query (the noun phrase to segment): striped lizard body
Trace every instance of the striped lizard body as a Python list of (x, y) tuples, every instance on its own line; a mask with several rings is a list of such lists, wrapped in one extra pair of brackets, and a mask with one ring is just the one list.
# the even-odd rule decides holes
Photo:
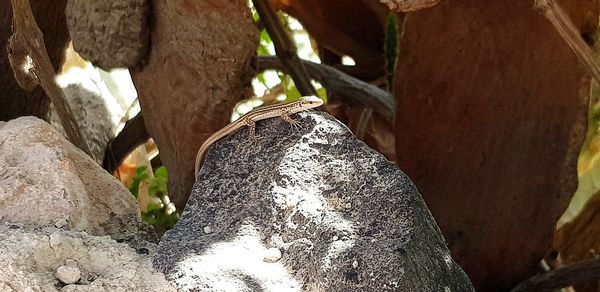
[(250, 129), (250, 137), (255, 138), (255, 122), (261, 120), (277, 117), (280, 117), (293, 125), (297, 124), (297, 122), (291, 119), (289, 115), (306, 110), (318, 107), (322, 105), (323, 101), (319, 98), (315, 96), (303, 96), (298, 100), (291, 103), (267, 106), (259, 108), (248, 113), (239, 119), (219, 130), (209, 137), (202, 145), (197, 153), (195, 163), (195, 168), (194, 173), (197, 179), (198, 172), (203, 161), (208, 148), (217, 141), (240, 128), (247, 125)]

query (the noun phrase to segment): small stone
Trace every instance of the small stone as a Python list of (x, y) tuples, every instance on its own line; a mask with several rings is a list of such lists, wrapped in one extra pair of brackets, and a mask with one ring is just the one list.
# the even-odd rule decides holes
[(339, 240), (339, 238), (336, 234), (336, 236), (333, 236), (332, 240), (335, 241)]
[(358, 266), (359, 264), (357, 260), (354, 260), (352, 264), (353, 268), (358, 268)]
[(62, 228), (68, 225), (68, 221), (64, 218), (57, 220), (54, 224), (55, 227), (58, 228)]
[[(4, 291), (9, 292), (16, 291), (10, 287), (6, 282), (0, 282), (0, 291)], [(1, 122), (0, 125), (1, 127)]]
[(205, 226), (203, 229), (204, 233), (206, 234), (210, 234), (214, 231), (213, 230), (210, 226)]
[(78, 282), (81, 277), (81, 273), (78, 267), (61, 266), (57, 269), (56, 274), (56, 276), (59, 280), (65, 284), (72, 284)]
[(351, 203), (347, 203), (346, 205), (345, 203), (345, 208), (347, 209), (351, 209), (352, 207)]
[(282, 255), (281, 251), (277, 248), (271, 248), (267, 249), (265, 256), (263, 260), (264, 262), (271, 263), (277, 262), (280, 258), (281, 260)]

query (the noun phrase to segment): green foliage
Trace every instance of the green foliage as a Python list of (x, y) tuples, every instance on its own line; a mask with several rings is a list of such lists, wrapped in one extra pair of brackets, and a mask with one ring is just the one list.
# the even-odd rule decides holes
[[(264, 72), (262, 72), (257, 74), (256, 78), (261, 85), (268, 90), (271, 90), (276, 87), (281, 86), (286, 96), (285, 102), (291, 102), (298, 99), (302, 96), (293, 81), (288, 75), (278, 72), (278, 76), (281, 82), (273, 86), (270, 87)], [(257, 50), (257, 55), (262, 56), (273, 56), (275, 53), (273, 42), (269, 35), (265, 29), (261, 29), (260, 36), (259, 46)], [(279, 12), (278, 17), (282, 25), (291, 37), (294, 35), (294, 31), (290, 26), (290, 16), (284, 13)], [(320, 84), (316, 84), (317, 95), (327, 103), (327, 92)], [(260, 24), (260, 18), (253, 6), (251, 1), (248, 2), (251, 9), (254, 21)]]
[(396, 14), (392, 13), (388, 16), (385, 37), (385, 66), (388, 91), (392, 91), (392, 87), (394, 78), (394, 74), (397, 60), (398, 50), (398, 26)]
[(287, 98), (286, 99), (287, 102), (290, 102), (298, 100), (301, 96), (301, 95), (298, 89), (295, 85), (292, 79), (289, 75), (285, 75), (280, 73), (278, 75), (280, 80), (283, 87), (284, 92)]
[(326, 104), (328, 99), (327, 95), (327, 91), (325, 87), (318, 87), (317, 90), (317, 96), (322, 99)]
[(132, 182), (129, 188), (130, 191), (134, 196), (137, 199), (139, 192), (139, 186), (142, 181), (146, 181), (150, 177), (147, 173), (147, 167), (145, 166), (141, 166), (136, 169), (136, 172), (132, 180)]
[(174, 227), (180, 216), (169, 199), (167, 187), (168, 179), (168, 173), (164, 165), (155, 170), (155, 176), (151, 178), (149, 177), (146, 166), (141, 166), (136, 169), (136, 173), (129, 189), (132, 194), (137, 198), (139, 194), (139, 187), (142, 182), (150, 184), (148, 189), (150, 197), (161, 199), (158, 202), (150, 203), (145, 210), (141, 212), (143, 221), (153, 225), (157, 230), (159, 232), (163, 232)]

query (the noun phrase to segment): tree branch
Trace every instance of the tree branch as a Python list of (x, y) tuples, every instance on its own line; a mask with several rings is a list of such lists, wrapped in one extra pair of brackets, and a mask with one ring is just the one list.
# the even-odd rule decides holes
[(279, 21), (275, 12), (268, 0), (253, 0), (254, 5), (262, 23), (267, 31), (273, 42), (277, 56), (278, 56), (292, 78), (301, 95), (316, 95), (316, 91), (310, 82), (310, 79), (303, 65), (301, 60), (298, 56), (296, 47), (289, 37)]
[(50, 60), (46, 50), (42, 32), (37, 25), (33, 16), (30, 5), (29, 0), (11, 0), (13, 13), (13, 33), (10, 38), (7, 45), (9, 61), (13, 70), (17, 83), (25, 90), (31, 91), (39, 84), (44, 89), (54, 106), (69, 140), (76, 146), (91, 156), (91, 152), (81, 132), (63, 92), (56, 83), (54, 77), (56, 74)]
[[(355, 78), (332, 67), (307, 61), (301, 61), (303, 65), (306, 69), (310, 77), (320, 82), (327, 90), (333, 94), (345, 97), (372, 108), (376, 112), (380, 114), (389, 121), (393, 121), (395, 114), (394, 98), (392, 94), (373, 85)], [(269, 69), (281, 70), (287, 72), (287, 68), (281, 61), (274, 57), (270, 56), (260, 56), (256, 58), (255, 65), (260, 72)]]
[(535, 8), (539, 10), (554, 26), (558, 33), (569, 46), (584, 66), (596, 81), (600, 83), (600, 66), (594, 57), (592, 51), (582, 38), (578, 30), (568, 16), (556, 1), (552, 0), (535, 0)]
[(137, 147), (147, 141), (150, 137), (145, 127), (144, 120), (141, 112), (133, 118), (127, 121), (122, 131), (112, 140), (107, 145), (103, 162), (103, 168), (112, 174), (123, 161), (127, 155)]
[(540, 291), (549, 291), (571, 286), (577, 283), (600, 279), (600, 257), (588, 260), (582, 261), (559, 269), (535, 276), (521, 283), (511, 290), (511, 292)]

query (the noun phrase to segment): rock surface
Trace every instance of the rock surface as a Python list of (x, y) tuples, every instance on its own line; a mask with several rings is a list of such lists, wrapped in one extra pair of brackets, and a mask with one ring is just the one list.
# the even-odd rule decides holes
[[(123, 243), (119, 243), (108, 237), (91, 236), (81, 232), (67, 231), (54, 228), (32, 229), (24, 228), (18, 225), (6, 225), (0, 225), (0, 291), (176, 291), (168, 283), (162, 274), (158, 273), (152, 269), (151, 256), (146, 253), (139, 253), (134, 249)], [(55, 275), (55, 271), (65, 267), (72, 270), (74, 264), (79, 272), (81, 277), (76, 283), (62, 287)], [(154, 247), (150, 244), (149, 248), (153, 251)]]
[[(115, 126), (111, 120), (111, 114), (107, 107), (107, 101), (97, 92), (91, 91), (81, 84), (70, 84), (62, 89), (72, 110), (76, 120), (89, 147), (94, 160), (100, 163), (104, 160), (106, 146), (111, 139), (114, 138), (114, 130)], [(50, 122), (54, 126), (62, 133), (64, 132), (61, 122), (53, 106), (51, 106)]]
[(225, 1), (217, 0), (175, 1), (157, 0), (152, 2), (151, 54), (143, 67), (132, 71), (132, 77), (139, 94), (139, 100), (148, 132), (153, 138), (161, 152), (160, 158), (169, 173), (169, 195), (178, 210), (182, 210), (190, 194), (194, 181), (194, 160), (197, 150), (206, 139), (229, 122), (231, 110), (238, 101), (251, 96), (251, 81), (254, 75), (250, 60), (255, 56), (258, 45), (259, 35), (245, 0)]
[(149, 31), (147, 18), (149, 1), (143, 0), (92, 1), (82, 0), (69, 0), (66, 8), (67, 22), (75, 50), (83, 57), (101, 68), (108, 69), (120, 67), (134, 67), (145, 57), (149, 47)]
[(56, 276), (62, 283), (69, 284), (73, 284), (80, 280), (81, 276), (81, 272), (78, 267), (74, 266), (60, 266), (56, 271)]
[(33, 117), (23, 117), (10, 121), (0, 128), (0, 222), (15, 222), (39, 226), (61, 226), (75, 230), (86, 231), (91, 234), (123, 236), (125, 230), (136, 230), (141, 219), (133, 197), (117, 180), (106, 172), (88, 156), (63, 138), (52, 126), (41, 120)]
[[(341, 124), (322, 112), (292, 116), (301, 122), (302, 129), (296, 131), (280, 119), (260, 121), (257, 128), (258, 141), (250, 142), (247, 129), (241, 130), (223, 139), (210, 149), (183, 215), (177, 226), (163, 237), (153, 261), (155, 267), (166, 274), (168, 280), (181, 290), (226, 291), (473, 291), (472, 286), (463, 271), (452, 259), (438, 228), (413, 184), (396, 166), (358, 140)], [(281, 260), (271, 260), (273, 248), (281, 250)], [(208, 225), (213, 232), (203, 232)]]

